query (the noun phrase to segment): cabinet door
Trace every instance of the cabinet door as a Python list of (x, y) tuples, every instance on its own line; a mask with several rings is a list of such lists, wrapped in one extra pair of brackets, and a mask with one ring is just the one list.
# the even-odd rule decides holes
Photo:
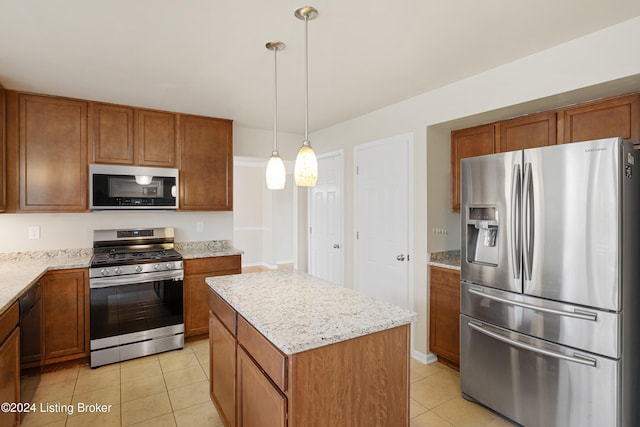
[(6, 93), (4, 88), (0, 84), (0, 212), (6, 211), (6, 175), (7, 171), (6, 164), (6, 139), (5, 134), (6, 112)]
[(137, 152), (138, 157), (137, 164), (143, 166), (166, 167), (176, 167), (176, 151), (177, 147), (176, 138), (176, 125), (177, 115), (172, 113), (140, 109), (136, 111), (137, 119), (137, 132), (136, 136)]
[(180, 210), (209, 211), (224, 211), (232, 209), (233, 169), (232, 148), (232, 121), (196, 116), (180, 115)]
[(431, 266), (430, 271), (430, 318), (429, 341), (430, 351), (445, 359), (456, 368), (459, 363), (459, 341), (460, 337), (459, 328), (460, 304), (460, 276), (459, 271), (440, 268)]
[(133, 108), (108, 104), (92, 103), (90, 110), (90, 146), (92, 153), (91, 157), (93, 163), (100, 163), (134, 165), (134, 112)]
[(591, 140), (612, 137), (619, 137), (630, 139), (636, 144), (640, 142), (640, 95), (634, 95), (608, 99), (602, 101), (564, 110), (563, 115), (564, 143)]
[(20, 211), (64, 211), (69, 212), (87, 210), (87, 103), (68, 99), (33, 95), (19, 94), (19, 165)]
[(45, 364), (64, 361), (88, 356), (88, 297), (88, 286), (86, 278), (87, 274), (85, 270), (61, 270), (47, 273), (42, 280), (43, 321), (44, 325), (43, 354)]
[(241, 274), (241, 255), (228, 256), (190, 259), (184, 261), (184, 303), (185, 325), (185, 336), (189, 336), (208, 333), (209, 317), (209, 296), (210, 288), (205, 282), (205, 278), (216, 276), (230, 274)]
[(490, 124), (451, 132), (451, 210), (455, 212), (460, 212), (460, 160), (463, 158), (495, 153), (494, 140), (495, 128), (493, 124)]
[[(20, 402), (20, 379), (19, 346), (19, 328), (15, 328), (11, 334), (0, 347), (0, 402), (16, 403)], [(0, 426), (17, 426), (20, 422), (20, 413), (0, 411)]]
[(236, 382), (236, 339), (213, 313), (209, 312), (210, 368), (210, 395), (225, 426), (235, 426)]
[(238, 346), (237, 363), (237, 426), (241, 427), (286, 426), (287, 402), (286, 398), (270, 381), (241, 346)]
[(496, 152), (503, 152), (534, 148), (556, 144), (556, 113), (543, 113), (523, 117), (505, 121), (497, 124), (496, 143)]

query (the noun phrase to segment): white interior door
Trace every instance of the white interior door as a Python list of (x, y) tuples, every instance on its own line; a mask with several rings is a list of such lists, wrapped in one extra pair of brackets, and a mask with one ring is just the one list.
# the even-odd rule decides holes
[(341, 152), (318, 157), (318, 179), (315, 187), (311, 187), (310, 208), (310, 232), (309, 241), (310, 249), (309, 272), (313, 275), (343, 286), (343, 204), (342, 195), (344, 160)]
[(356, 235), (355, 274), (356, 290), (363, 293), (406, 308), (410, 308), (409, 277), (409, 187), (410, 179), (409, 157), (412, 134), (405, 134), (361, 145), (355, 148), (355, 227)]

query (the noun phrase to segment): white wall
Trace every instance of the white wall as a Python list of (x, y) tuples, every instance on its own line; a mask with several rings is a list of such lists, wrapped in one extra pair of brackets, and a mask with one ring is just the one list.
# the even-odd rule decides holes
[[(599, 97), (640, 90), (640, 55), (636, 54), (640, 37), (640, 16), (631, 20), (486, 72), (314, 133), (310, 137), (318, 153), (326, 153), (341, 148), (345, 148), (345, 252), (346, 256), (345, 273), (347, 285), (353, 282), (353, 146), (394, 135), (412, 132), (415, 138), (414, 227), (413, 282), (414, 310), (420, 315), (414, 326), (413, 346), (415, 351), (426, 355), (428, 346), (427, 258), (429, 252), (459, 248), (459, 215), (450, 213), (448, 170), (449, 166), (449, 130), (462, 127), (556, 107)], [(427, 231), (434, 227), (446, 227), (450, 229), (450, 235), (436, 237)]]

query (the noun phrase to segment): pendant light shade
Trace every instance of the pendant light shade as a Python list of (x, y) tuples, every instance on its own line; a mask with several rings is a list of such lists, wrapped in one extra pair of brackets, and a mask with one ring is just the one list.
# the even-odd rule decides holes
[(299, 19), (304, 20), (305, 24), (305, 138), (296, 158), (294, 174), (295, 178), (295, 182), (297, 186), (316, 186), (318, 168), (316, 156), (308, 137), (308, 43), (308, 21), (316, 18), (319, 12), (313, 7), (308, 6), (295, 10), (295, 16)]
[(283, 189), (285, 188), (286, 173), (284, 164), (277, 150), (277, 52), (285, 47), (284, 43), (277, 41), (273, 41), (266, 44), (266, 48), (274, 52), (274, 147), (266, 169), (266, 180), (267, 188), (272, 190)]

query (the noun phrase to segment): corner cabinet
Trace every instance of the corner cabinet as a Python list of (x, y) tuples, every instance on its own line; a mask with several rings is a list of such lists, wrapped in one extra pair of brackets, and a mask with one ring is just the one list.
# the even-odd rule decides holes
[(231, 211), (233, 206), (233, 166), (232, 121), (199, 116), (185, 115), (179, 115), (179, 126), (180, 202), (180, 210), (189, 211)]
[(82, 358), (89, 356), (89, 299), (88, 274), (86, 269), (70, 269), (46, 272), (41, 281), (42, 288), (43, 318), (43, 364), (45, 365)]
[(87, 117), (88, 103), (81, 101), (63, 98), (17, 93), (8, 90), (7, 99), (8, 128), (7, 128), (9, 151), (14, 154), (9, 156), (9, 162), (17, 164), (17, 210), (24, 212), (83, 212), (87, 210)]
[(209, 329), (209, 288), (205, 281), (206, 277), (216, 276), (241, 273), (241, 255), (224, 256), (192, 259), (184, 259), (184, 284), (183, 282), (184, 296), (185, 336), (188, 337), (207, 333)]
[(442, 362), (458, 369), (459, 363), (459, 345), (460, 335), (459, 328), (460, 306), (460, 272), (456, 270), (430, 266), (429, 271), (430, 294), (429, 299), (429, 351), (436, 354)]
[[(20, 337), (20, 331), (18, 326), (19, 316), (19, 304), (16, 302), (0, 315), (0, 402), (15, 403), (20, 402), (20, 347), (19, 343)], [(0, 426), (18, 426), (20, 423), (20, 413), (16, 412), (0, 411)]]

